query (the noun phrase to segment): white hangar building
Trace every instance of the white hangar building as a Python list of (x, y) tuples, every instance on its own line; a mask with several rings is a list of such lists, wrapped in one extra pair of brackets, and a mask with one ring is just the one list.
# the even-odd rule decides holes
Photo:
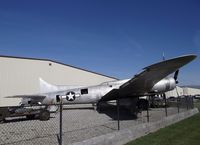
[(39, 78), (41, 78), (47, 82), (51, 84), (58, 85), (79, 85), (85, 86), (96, 85), (108, 81), (112, 81), (117, 79), (112, 77), (111, 77), (90, 71), (75, 67), (51, 60), (46, 59), (26, 58), (22, 57), (4, 56), (0, 56), (0, 106), (7, 106), (18, 105), (21, 99), (11, 98), (5, 98), (5, 96), (8, 96), (24, 94), (35, 94), (40, 92), (39, 83)]
[(200, 96), (200, 89), (193, 88), (187, 87), (178, 87), (177, 85), (177, 88), (171, 91), (169, 91), (165, 93), (167, 97), (171, 97), (186, 96)]

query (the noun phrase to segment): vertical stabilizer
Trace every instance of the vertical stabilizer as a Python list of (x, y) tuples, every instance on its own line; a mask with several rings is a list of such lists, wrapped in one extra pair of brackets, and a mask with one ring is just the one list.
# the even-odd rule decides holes
[(50, 84), (42, 79), (43, 78), (39, 78), (40, 92), (41, 93), (46, 93), (58, 91), (63, 91), (72, 89), (84, 87), (85, 86), (73, 85), (66, 85), (62, 86), (58, 85), (54, 85)]
[(41, 93), (46, 93), (50, 92), (57, 91), (59, 90), (58, 86), (53, 85), (48, 83), (41, 78), (39, 78), (40, 92)]

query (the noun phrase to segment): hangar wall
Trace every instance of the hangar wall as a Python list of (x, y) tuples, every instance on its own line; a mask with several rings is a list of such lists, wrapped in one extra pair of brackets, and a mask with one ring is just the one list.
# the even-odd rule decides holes
[(116, 80), (116, 78), (111, 77), (96, 73), (82, 69), (67, 65), (54, 61), (45, 59), (25, 58), (20, 57), (0, 56), (0, 106), (18, 105), (21, 99), (5, 98), (5, 96), (19, 95), (22, 94), (32, 94), (39, 93), (39, 77), (51, 84), (58, 85), (87, 85), (85, 86), (95, 85), (99, 84), (103, 82)]
[[(179, 96), (183, 96), (184, 94), (183, 89), (182, 88), (177, 86), (177, 88), (171, 91), (169, 91), (165, 93), (167, 97), (178, 97), (179, 94)], [(177, 93), (178, 91), (178, 94)]]
[(184, 94), (187, 95), (194, 95), (192, 96), (196, 95), (200, 95), (200, 89), (193, 88), (185, 87), (183, 89)]
[[(178, 95), (180, 96), (186, 96), (190, 95), (188, 96), (192, 95), (190, 96), (200, 95), (200, 89), (185, 87), (178, 87), (177, 85), (177, 90), (175, 89), (171, 91), (166, 92), (166, 96), (169, 97), (178, 97)], [(178, 94), (176, 93), (178, 92)]]

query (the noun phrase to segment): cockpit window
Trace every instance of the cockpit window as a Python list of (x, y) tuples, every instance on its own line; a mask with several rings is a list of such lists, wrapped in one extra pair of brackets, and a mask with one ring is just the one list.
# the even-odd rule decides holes
[(83, 95), (84, 94), (88, 94), (88, 89), (81, 89), (81, 94)]

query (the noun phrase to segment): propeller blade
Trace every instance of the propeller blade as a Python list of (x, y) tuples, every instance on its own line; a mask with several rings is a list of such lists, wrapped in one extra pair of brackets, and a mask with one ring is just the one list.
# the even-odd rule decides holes
[(178, 79), (179, 70), (177, 70), (174, 75), (174, 78), (177, 83), (178, 83), (177, 79)]

